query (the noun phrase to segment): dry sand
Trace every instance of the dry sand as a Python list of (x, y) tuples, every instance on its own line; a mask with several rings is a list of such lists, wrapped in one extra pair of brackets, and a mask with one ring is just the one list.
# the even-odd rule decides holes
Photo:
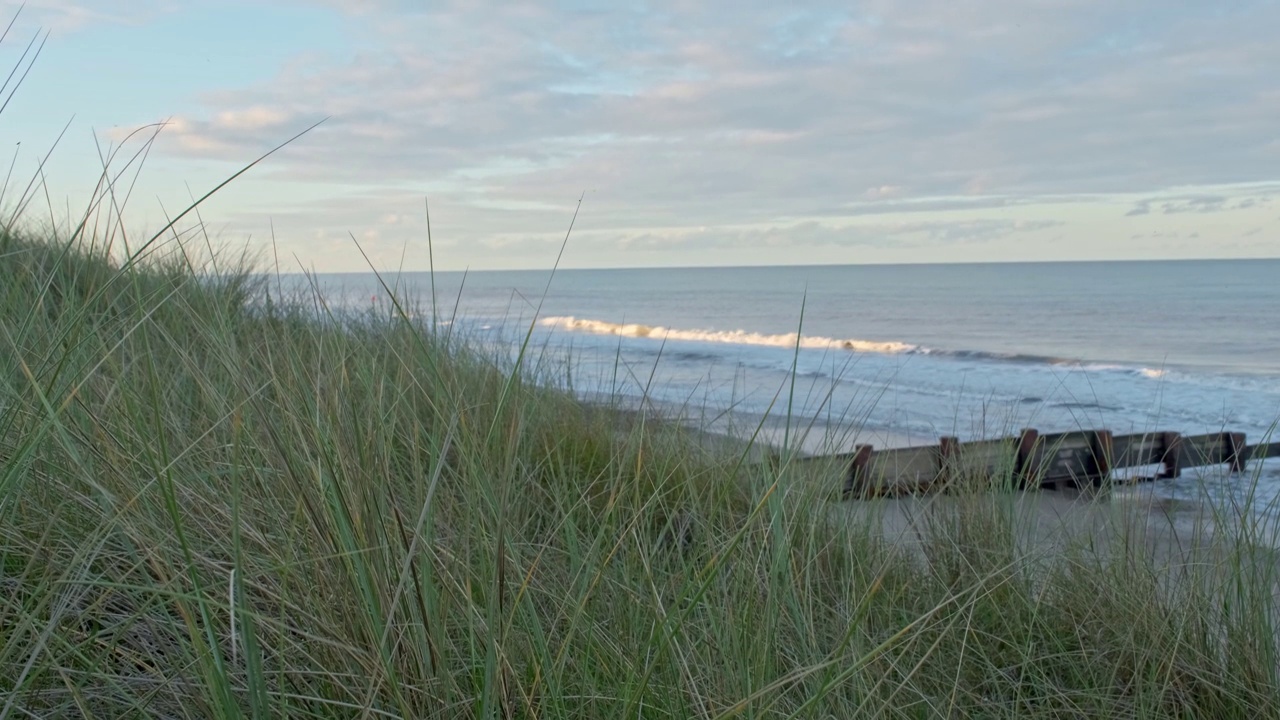
[(923, 543), (937, 523), (969, 515), (1006, 517), (1019, 551), (1029, 557), (1059, 555), (1071, 548), (1087, 548), (1103, 553), (1145, 546), (1161, 564), (1192, 562), (1199, 551), (1221, 542), (1218, 524), (1203, 503), (1168, 501), (1149, 486), (1097, 491), (1061, 490), (1037, 490), (962, 496), (940, 494), (907, 497), (849, 501), (832, 505), (831, 518), (878, 528), (879, 537), (897, 546), (923, 555)]

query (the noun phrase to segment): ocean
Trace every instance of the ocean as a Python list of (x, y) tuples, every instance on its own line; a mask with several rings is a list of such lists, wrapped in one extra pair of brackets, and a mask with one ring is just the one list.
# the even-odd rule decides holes
[[(797, 442), (810, 452), (841, 451), (867, 441), (877, 446), (934, 443), (943, 434), (969, 439), (1007, 435), (1029, 426), (1047, 432), (1107, 428), (1118, 434), (1164, 430), (1193, 434), (1229, 430), (1245, 432), (1250, 444), (1269, 438), (1280, 415), (1280, 259), (1113, 262), (625, 269), (436, 273), (433, 280), (437, 326), (482, 346), (508, 353), (529, 336), (527, 360), (545, 381), (590, 398), (653, 403), (703, 426), (742, 432), (761, 426), (769, 440)], [(335, 274), (315, 278), (330, 305), (356, 311), (389, 311), (388, 294), (371, 274)], [(431, 318), (433, 276), (424, 272), (382, 277), (413, 303), (421, 318)]]

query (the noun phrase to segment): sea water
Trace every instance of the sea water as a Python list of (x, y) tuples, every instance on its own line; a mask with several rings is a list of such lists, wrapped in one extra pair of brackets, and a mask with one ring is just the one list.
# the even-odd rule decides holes
[[(969, 439), (1007, 435), (1032, 426), (1042, 433), (1102, 428), (1121, 434), (1171, 430), (1191, 434), (1229, 430), (1245, 432), (1250, 444), (1269, 439), (1280, 412), (1280, 260), (1183, 261), (685, 268), (446, 273), (324, 275), (313, 279), (332, 306), (358, 311), (392, 311), (387, 285), (439, 328), (493, 349), (526, 347), (525, 361), (544, 380), (594, 399), (609, 397), (653, 403), (707, 426), (730, 422), (737, 433), (762, 427), (767, 437), (802, 442), (810, 451), (845, 451), (857, 442), (929, 444), (944, 434)], [(1280, 493), (1280, 476), (1265, 468), (1276, 495)]]

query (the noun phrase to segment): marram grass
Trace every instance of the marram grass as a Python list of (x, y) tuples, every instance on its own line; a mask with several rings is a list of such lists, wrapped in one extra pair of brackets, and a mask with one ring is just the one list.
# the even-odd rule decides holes
[(537, 363), (503, 361), (402, 318), (316, 319), (314, 298), (273, 296), (269, 306), (257, 301), (270, 284), (244, 267), (196, 263), (172, 243), (167, 258), (119, 268), (102, 249), (9, 234), (0, 249), (0, 717), (398, 717), (415, 718), (956, 717), (1263, 718), (1278, 713), (1274, 559), (1247, 542), (1213, 554), (1213, 564), (1169, 573), (1140, 541), (1106, 553), (1086, 541), (1042, 556), (1018, 546), (1020, 515), (1006, 493), (978, 494), (936, 509), (916, 552), (883, 541), (864, 516), (841, 513), (835, 468), (805, 468), (707, 444), (674, 423), (577, 402), (523, 369)]

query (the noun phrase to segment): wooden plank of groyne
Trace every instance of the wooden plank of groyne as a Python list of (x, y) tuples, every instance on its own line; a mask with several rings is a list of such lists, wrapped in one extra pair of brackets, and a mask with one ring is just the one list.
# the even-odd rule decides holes
[(1113, 441), (1112, 468), (1118, 468), (1138, 467), (1157, 464), (1162, 462), (1164, 444), (1163, 433), (1149, 433), (1115, 436)]
[(1280, 442), (1274, 442), (1270, 443), (1262, 443), (1255, 445), (1246, 447), (1245, 455), (1248, 460), (1261, 460), (1269, 458), (1280, 457)]
[(947, 479), (948, 487), (960, 483), (971, 485), (976, 482), (989, 483), (993, 480), (1002, 481), (1012, 480), (1015, 484), (1021, 484), (1018, 478), (1019, 464), (1019, 454), (1022, 438), (1006, 437), (997, 439), (960, 443), (956, 443), (953, 448), (943, 459), (942, 473)]
[(1164, 444), (1163, 461), (1166, 469), (1159, 477), (1166, 478), (1178, 477), (1184, 468), (1211, 465), (1226, 464), (1230, 472), (1238, 472), (1243, 471), (1248, 460), (1257, 456), (1246, 443), (1246, 434), (1237, 432), (1222, 432), (1193, 436), (1182, 436), (1177, 433), (1164, 433)]
[(1221, 464), (1226, 463), (1231, 452), (1226, 439), (1227, 434), (1221, 432), (1195, 436), (1182, 436), (1177, 444), (1177, 458), (1178, 466), (1182, 468)]
[(1040, 436), (1031, 464), (1033, 478), (1039, 478), (1039, 485), (1052, 487), (1064, 483), (1079, 487), (1093, 482), (1099, 468), (1096, 457), (1100, 449), (1096, 431), (1075, 431)]
[(901, 494), (918, 492), (929, 488), (938, 480), (940, 467), (938, 448), (929, 446), (882, 450), (874, 452), (867, 467), (866, 480), (862, 486), (878, 494)]

